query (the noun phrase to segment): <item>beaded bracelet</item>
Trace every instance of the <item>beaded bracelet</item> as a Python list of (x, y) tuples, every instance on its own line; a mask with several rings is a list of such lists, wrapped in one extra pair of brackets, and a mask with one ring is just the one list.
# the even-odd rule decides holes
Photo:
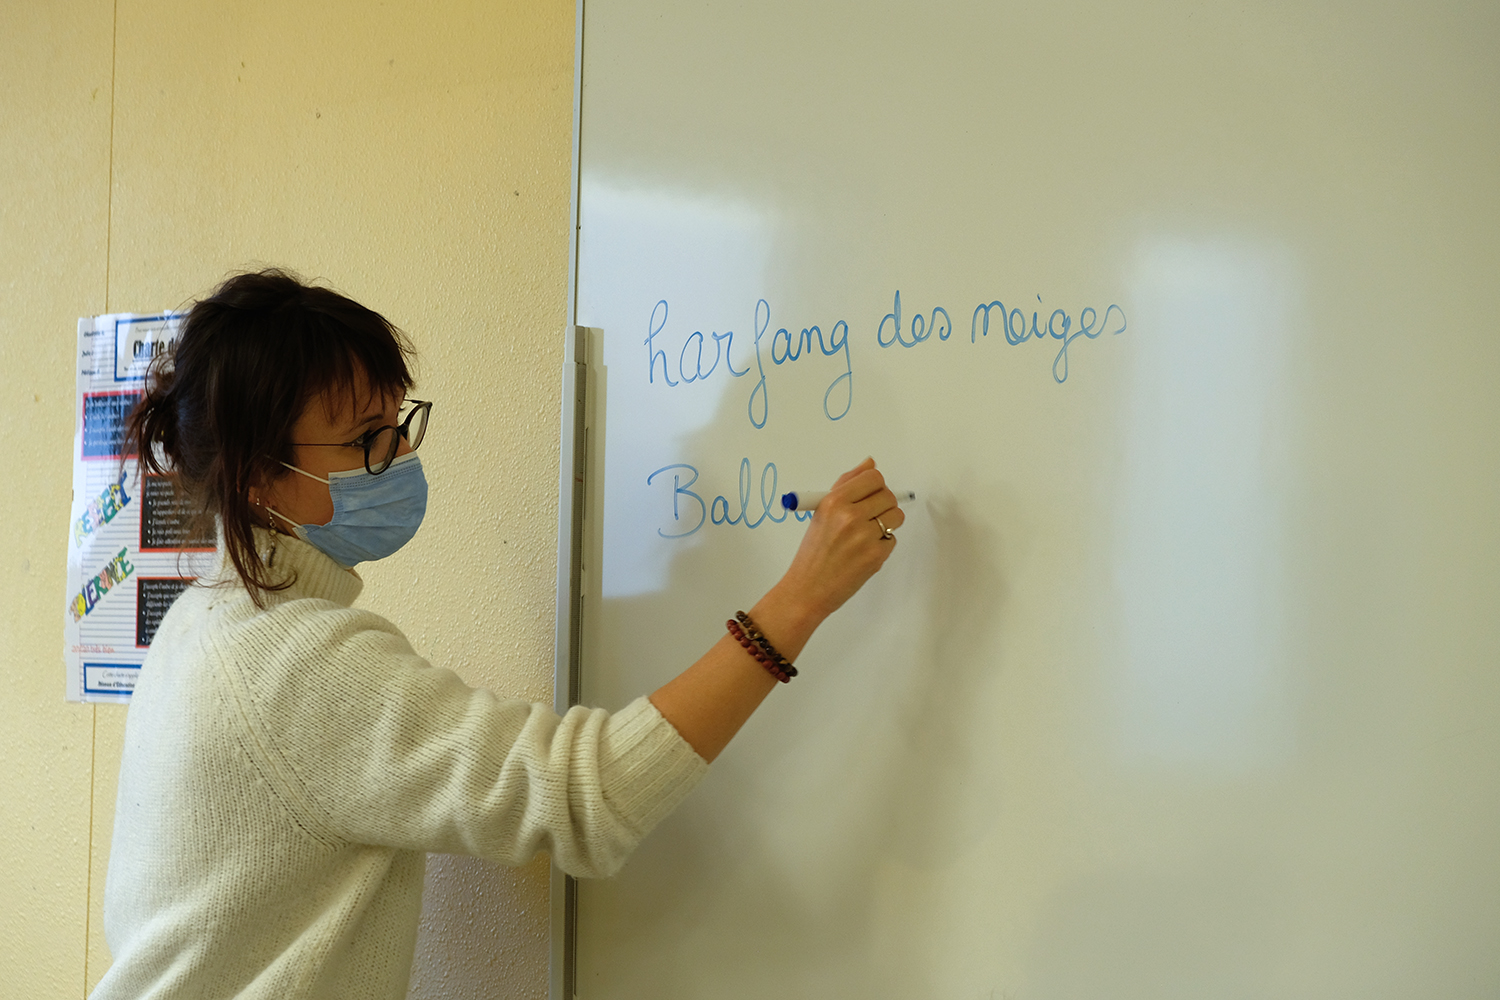
[(754, 659), (762, 665), (774, 678), (782, 683), (788, 683), (792, 675), (782, 668), (777, 661), (767, 654), (752, 640), (745, 633), (735, 620), (729, 620), (726, 624), (730, 633)]
[(797, 675), (796, 668), (771, 645), (769, 641), (744, 611), (736, 611), (736, 618), (749, 638), (757, 644), (784, 672), (793, 677)]
[(726, 622), (727, 629), (748, 653), (781, 683), (786, 683), (799, 672), (796, 668), (774, 648), (742, 610), (735, 614), (738, 621), (731, 619)]

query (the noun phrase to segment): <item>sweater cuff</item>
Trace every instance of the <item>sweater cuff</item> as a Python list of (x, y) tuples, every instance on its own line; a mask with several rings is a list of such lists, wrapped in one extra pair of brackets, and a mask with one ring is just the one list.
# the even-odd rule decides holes
[(602, 735), (600, 751), (600, 775), (605, 797), (612, 809), (643, 838), (682, 801), (708, 770), (708, 765), (646, 697), (641, 697), (609, 717)]

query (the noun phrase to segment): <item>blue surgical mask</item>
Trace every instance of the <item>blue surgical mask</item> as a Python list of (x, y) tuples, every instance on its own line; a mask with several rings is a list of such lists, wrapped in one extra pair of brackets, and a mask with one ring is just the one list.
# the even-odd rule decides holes
[(289, 465), (289, 469), (328, 485), (334, 508), (333, 518), (326, 525), (299, 525), (272, 509), (272, 513), (292, 526), (295, 535), (318, 549), (343, 566), (352, 567), (361, 562), (383, 559), (397, 551), (414, 536), (425, 515), (428, 485), (415, 452), (396, 458), (379, 476), (362, 469), (334, 472), (326, 479)]

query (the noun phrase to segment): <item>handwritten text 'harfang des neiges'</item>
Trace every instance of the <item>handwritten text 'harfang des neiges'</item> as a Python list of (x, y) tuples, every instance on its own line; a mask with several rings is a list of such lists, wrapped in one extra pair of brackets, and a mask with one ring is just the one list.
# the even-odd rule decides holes
[[(648, 384), (668, 390), (712, 378), (722, 370), (730, 379), (756, 375), (746, 404), (749, 422), (756, 428), (764, 428), (772, 412), (766, 360), (775, 368), (805, 360), (830, 365), (831, 379), (824, 390), (823, 411), (828, 420), (837, 421), (852, 411), (855, 393), (849, 322), (839, 318), (826, 331), (819, 325), (803, 326), (795, 334), (789, 326), (771, 330), (771, 306), (761, 298), (754, 310), (753, 334), (738, 336), (732, 329), (724, 332), (695, 330), (680, 338), (668, 330), (669, 304), (665, 299), (657, 301), (649, 318), (645, 340)], [(1124, 333), (1127, 324), (1123, 308), (1111, 303), (1102, 312), (1088, 305), (1075, 315), (1060, 307), (1047, 312), (1037, 295), (1037, 305), (1026, 310), (995, 300), (975, 306), (970, 319), (970, 345), (1002, 332), (1006, 343), (1017, 348), (1029, 342), (1057, 344), (1050, 371), (1055, 382), (1062, 385), (1069, 376), (1069, 348), (1079, 337), (1094, 340), (1107, 332), (1112, 336)], [(934, 340), (948, 342), (954, 327), (947, 310), (941, 306), (906, 314), (899, 290), (894, 293), (893, 306), (874, 327), (874, 340), (879, 349), (915, 349)]]

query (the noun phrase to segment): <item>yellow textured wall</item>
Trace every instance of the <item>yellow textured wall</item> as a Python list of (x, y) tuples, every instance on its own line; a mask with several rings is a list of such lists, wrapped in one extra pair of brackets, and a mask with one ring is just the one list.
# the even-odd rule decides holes
[[(554, 627), (559, 392), (567, 277), (574, 4), (571, 0), (419, 3), (141, 0), (5, 5), (0, 15), (0, 370), (5, 374), (8, 488), (0, 491), (0, 521), (9, 540), (0, 565), (0, 788), (0, 997), (81, 997), (109, 966), (100, 917), (124, 710), (64, 704), (61, 654), (76, 317), (102, 311), (150, 311), (182, 304), (236, 269), (272, 262), (320, 278), (382, 312), (409, 332), (420, 351), (419, 394), (436, 402), (423, 460), (434, 488), (425, 529), (397, 557), (367, 568), (364, 604), (393, 618), (427, 656), (501, 692), (550, 701)], [(545, 996), (549, 870), (543, 860), (513, 872), (455, 858), (432, 863), (412, 996)]]

